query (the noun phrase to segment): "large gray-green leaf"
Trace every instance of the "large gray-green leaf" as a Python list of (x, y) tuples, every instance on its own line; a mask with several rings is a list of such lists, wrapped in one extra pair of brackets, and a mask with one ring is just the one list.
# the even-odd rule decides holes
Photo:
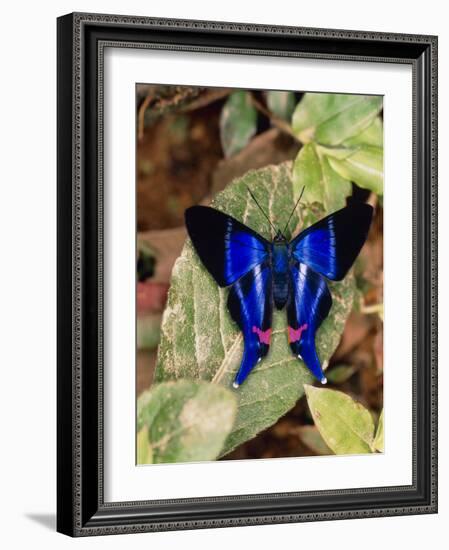
[(278, 117), (284, 120), (289, 120), (295, 108), (296, 102), (294, 93), (290, 91), (269, 91), (267, 94), (267, 104), (271, 112)]
[(326, 211), (332, 212), (344, 207), (346, 203), (346, 199), (351, 193), (351, 185), (349, 181), (341, 176), (332, 169), (326, 156), (318, 153), (316, 146), (312, 143), (308, 143), (302, 147), (294, 162), (293, 171), (293, 183), (295, 194), (299, 194), (304, 186), (303, 200), (307, 203), (317, 202), (324, 205)]
[(313, 93), (306, 93), (297, 106), (293, 115), (292, 124), (294, 132), (303, 143), (314, 141), (326, 145), (337, 145), (368, 128), (378, 114), (382, 107), (382, 97), (345, 94)]
[[(205, 382), (182, 380), (155, 385), (138, 399), (138, 459), (161, 463), (215, 460), (222, 448), (226, 438), (230, 432), (236, 415), (237, 401), (233, 392), (221, 386)], [(145, 446), (145, 436), (148, 440), (149, 450)]]
[[(229, 388), (241, 362), (243, 346), (241, 333), (230, 317), (226, 304), (228, 289), (220, 289), (200, 261), (188, 240), (174, 267), (167, 305), (163, 318), (155, 380), (159, 382), (172, 379), (185, 378), (209, 380)], [(238, 413), (233, 429), (225, 444), (222, 455), (272, 424), (289, 410), (304, 393), (303, 384), (313, 379), (303, 364), (291, 354), (286, 335), (286, 312), (281, 311), (274, 314), (272, 344), (269, 353), (235, 392), (238, 399)], [(268, 239), (272, 238), (269, 224), (247, 192), (247, 186), (252, 190), (272, 221), (282, 229), (286, 223), (295, 201), (291, 177), (291, 163), (287, 162), (247, 173), (227, 186), (215, 199), (212, 206), (235, 217)], [(349, 274), (342, 282), (329, 284), (333, 297), (333, 308), (317, 334), (317, 348), (321, 361), (326, 364), (339, 342), (346, 318), (352, 307), (354, 288), (353, 276)], [(315, 203), (312, 208), (302, 203), (297, 209), (290, 222), (290, 232), (295, 235), (301, 228), (314, 222), (325, 213)]]
[(355, 402), (351, 397), (339, 391), (327, 389), (306, 385), (305, 389), (309, 407), (316, 426), (328, 446), (337, 454), (356, 454), (373, 452), (374, 422), (370, 412), (359, 403)]
[(251, 101), (251, 96), (249, 92), (240, 90), (232, 93), (228, 98), (222, 110), (220, 120), (220, 133), (222, 146), (226, 157), (229, 157), (237, 153), (244, 148), (252, 136), (256, 133), (257, 127), (257, 112)]

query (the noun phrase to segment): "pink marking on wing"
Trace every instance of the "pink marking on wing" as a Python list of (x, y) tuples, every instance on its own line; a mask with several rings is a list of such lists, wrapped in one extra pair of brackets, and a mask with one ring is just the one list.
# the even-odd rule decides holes
[(272, 330), (271, 328), (264, 331), (255, 326), (252, 327), (252, 332), (257, 334), (260, 342), (266, 344), (266, 345), (270, 345), (271, 335)]
[(302, 325), (297, 329), (293, 329), (293, 328), (289, 326), (288, 329), (288, 335), (289, 343), (293, 343), (301, 339), (302, 333), (308, 328), (308, 324), (306, 323)]

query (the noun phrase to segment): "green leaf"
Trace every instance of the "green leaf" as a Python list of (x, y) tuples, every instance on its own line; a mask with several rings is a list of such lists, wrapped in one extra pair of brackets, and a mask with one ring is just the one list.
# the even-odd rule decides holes
[(143, 426), (137, 435), (137, 464), (152, 464), (152, 450), (149, 439), (149, 433), (148, 426)]
[(317, 154), (327, 158), (331, 168), (343, 178), (347, 180), (353, 181), (360, 186), (368, 189), (380, 195), (383, 193), (383, 129), (380, 117), (376, 117), (369, 127), (357, 135), (344, 141), (341, 146), (333, 147), (328, 147), (321, 145), (316, 145)]
[(379, 195), (383, 195), (383, 148), (371, 145), (363, 145), (346, 154), (345, 158), (339, 158), (329, 150), (326, 150), (330, 165), (341, 177), (354, 182), (361, 187), (368, 189)]
[(137, 349), (155, 349), (159, 343), (160, 337), (161, 314), (149, 314), (137, 318)]
[(369, 126), (364, 130), (360, 133), (344, 141), (343, 145), (347, 147), (351, 147), (360, 145), (364, 144), (367, 145), (371, 145), (379, 147), (383, 147), (383, 124), (381, 119), (378, 115)]
[[(227, 436), (230, 432), (235, 418), (237, 406), (235, 395), (229, 390), (221, 386), (205, 382), (182, 380), (155, 385), (138, 399), (138, 418), (139, 434), (146, 433), (142, 430), (147, 429), (147, 438), (151, 447), (153, 463), (164, 463), (214, 460), (220, 452)], [(138, 434), (138, 458), (145, 454), (142, 449), (139, 455), (139, 444), (145, 436)]]
[(328, 370), (326, 376), (329, 382), (333, 384), (341, 384), (347, 380), (355, 373), (357, 369), (352, 365), (338, 365)]
[(251, 137), (255, 135), (257, 128), (257, 112), (251, 101), (251, 96), (249, 92), (241, 91), (236, 91), (229, 96), (222, 110), (220, 120), (220, 133), (223, 150), (226, 157), (229, 157), (237, 153), (245, 147)]
[(299, 430), (299, 434), (301, 439), (303, 443), (318, 455), (329, 455), (333, 454), (332, 450), (326, 444), (319, 432), (315, 426), (302, 426)]
[(267, 94), (267, 104), (271, 112), (278, 117), (284, 120), (289, 121), (295, 108), (296, 102), (294, 93), (290, 91), (269, 91)]
[[(230, 388), (242, 358), (243, 344), (241, 331), (232, 320), (226, 305), (228, 290), (219, 287), (202, 264), (188, 240), (174, 266), (167, 305), (163, 315), (161, 342), (159, 346), (155, 380), (160, 382), (180, 378), (209, 380)], [(292, 356), (287, 340), (285, 311), (274, 311), (272, 342), (269, 353), (235, 392), (238, 399), (238, 411), (236, 421), (222, 453), (226, 453), (274, 423), (289, 410), (304, 393), (303, 384), (313, 379), (301, 361)], [(248, 193), (247, 186), (251, 189), (274, 224), (284, 228), (295, 202), (291, 177), (291, 162), (282, 164), (248, 172), (242, 178), (235, 180), (216, 196), (211, 206), (228, 213), (268, 239), (272, 238), (268, 222)], [(339, 342), (346, 319), (352, 307), (355, 286), (352, 273), (341, 282), (329, 284), (333, 299), (333, 306), (328, 317), (318, 331), (316, 340), (319, 358), (326, 364)], [(321, 208), (312, 209), (302, 202), (293, 214), (289, 227), (291, 233), (296, 235), (305, 224), (309, 225), (325, 214)]]
[(295, 195), (299, 195), (304, 185), (305, 188), (303, 198), (305, 202), (309, 203), (317, 202), (323, 205), (326, 211), (331, 212), (344, 207), (346, 203), (345, 198), (351, 194), (351, 186), (350, 182), (342, 177), (332, 169), (326, 156), (319, 154), (316, 146), (312, 143), (308, 143), (301, 148), (294, 162), (293, 173), (293, 183)]
[(305, 390), (309, 407), (316, 426), (328, 446), (337, 454), (352, 454), (371, 453), (373, 449), (374, 422), (369, 411), (350, 397), (342, 392), (305, 385)]
[(384, 412), (382, 409), (378, 422), (377, 429), (373, 445), (374, 449), (382, 453), (384, 452)]
[(303, 143), (314, 141), (326, 145), (339, 145), (345, 140), (360, 133), (370, 125), (381, 110), (383, 101), (382, 97), (345, 94), (311, 93), (306, 93), (297, 106), (293, 115), (292, 124), (294, 132)]

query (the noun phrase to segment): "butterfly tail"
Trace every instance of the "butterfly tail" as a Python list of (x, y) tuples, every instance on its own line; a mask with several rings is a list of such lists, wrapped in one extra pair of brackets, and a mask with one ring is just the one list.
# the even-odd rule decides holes
[(324, 384), (327, 382), (326, 378), (321, 366), (316, 350), (314, 338), (305, 338), (298, 342), (290, 343), (290, 346), (293, 352), (298, 358), (303, 360), (306, 366), (317, 380)]
[[(268, 352), (269, 348), (269, 343), (260, 342), (257, 331), (251, 333), (247, 332), (244, 333), (244, 350), (241, 364), (234, 380), (234, 387), (238, 387), (245, 381), (249, 374), (256, 365)], [(268, 342), (268, 334), (267, 336), (267, 342)]]

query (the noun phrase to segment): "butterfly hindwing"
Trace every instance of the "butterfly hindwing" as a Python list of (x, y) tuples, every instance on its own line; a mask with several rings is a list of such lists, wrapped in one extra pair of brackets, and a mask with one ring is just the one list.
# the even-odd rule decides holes
[(251, 269), (248, 273), (237, 281), (230, 289), (228, 299), (228, 308), (232, 317), (243, 333), (244, 349), (242, 361), (234, 382), (235, 387), (241, 385), (255, 365), (268, 353), (271, 339), (271, 332), (273, 304), (272, 291), (272, 271), (267, 261)]
[(212, 208), (203, 206), (193, 206), (186, 210), (185, 214), (187, 230), (195, 248), (203, 264), (215, 279), (219, 286), (225, 287), (230, 285), (266, 259), (269, 251), (269, 243), (254, 231), (230, 216)]
[(309, 227), (292, 240), (290, 244), (293, 257), (299, 262), (306, 264), (316, 272), (332, 280), (342, 280), (355, 260), (366, 239), (371, 222), (373, 210), (370, 205), (363, 203), (355, 203), (331, 214)]
[(303, 360), (307, 367), (318, 380), (326, 382), (315, 347), (315, 335), (319, 327), (328, 314), (332, 305), (332, 298), (324, 278), (315, 272), (305, 264), (294, 262), (290, 266), (289, 279), (289, 299), (287, 305), (288, 337), (289, 344), (294, 354)]

